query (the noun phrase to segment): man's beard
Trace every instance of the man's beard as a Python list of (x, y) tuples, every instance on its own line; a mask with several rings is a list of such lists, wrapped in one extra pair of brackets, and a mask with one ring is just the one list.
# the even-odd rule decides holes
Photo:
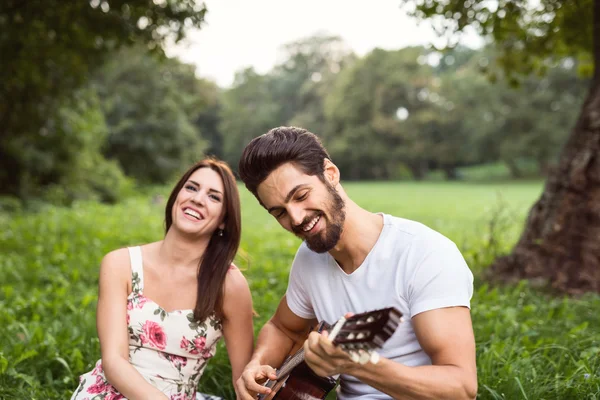
[[(306, 218), (300, 225), (291, 227), (294, 233), (305, 241), (309, 249), (317, 253), (324, 253), (333, 249), (340, 239), (343, 230), (343, 226), (345, 219), (345, 203), (333, 186), (326, 184), (328, 189), (329, 197), (327, 214), (331, 217), (331, 221), (321, 212), (321, 219), (326, 218), (323, 230), (315, 235), (305, 236), (302, 228), (313, 219), (315, 215)], [(323, 232), (326, 237), (323, 238)]]

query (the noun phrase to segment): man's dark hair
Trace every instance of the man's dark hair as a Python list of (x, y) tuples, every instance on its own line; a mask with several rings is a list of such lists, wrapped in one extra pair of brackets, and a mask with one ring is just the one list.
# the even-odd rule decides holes
[(276, 168), (285, 163), (290, 162), (294, 164), (306, 174), (312, 176), (317, 175), (324, 183), (324, 160), (331, 158), (316, 135), (302, 128), (296, 127), (277, 127), (262, 135), (253, 139), (245, 148), (239, 162), (239, 174), (247, 189), (260, 201), (257, 194), (257, 188)]

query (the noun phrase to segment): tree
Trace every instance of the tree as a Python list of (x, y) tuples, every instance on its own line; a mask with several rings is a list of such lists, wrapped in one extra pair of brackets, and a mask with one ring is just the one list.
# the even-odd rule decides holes
[(201, 157), (206, 149), (206, 143), (203, 139), (197, 125), (200, 112), (212, 105), (216, 97), (215, 88), (196, 78), (193, 66), (184, 64), (175, 59), (159, 60), (139, 46), (120, 50), (98, 72), (93, 80), (93, 85), (100, 95), (109, 132), (103, 152), (107, 158), (117, 160), (127, 175), (145, 183), (165, 183)]
[(249, 68), (236, 73), (233, 86), (223, 93), (221, 101), (220, 120), (219, 129), (222, 133), (222, 145), (223, 157), (232, 167), (237, 169), (238, 162), (243, 148), (250, 140), (274, 127), (284, 123), (277, 117), (281, 107), (273, 98), (270, 88), (271, 76), (258, 74), (253, 68)]
[(579, 60), (581, 72), (591, 74), (590, 87), (577, 121), (562, 150), (557, 167), (548, 177), (541, 197), (530, 210), (523, 233), (511, 254), (497, 259), (490, 270), (494, 277), (503, 280), (534, 278), (544, 280), (555, 289), (571, 293), (587, 291), (600, 291), (600, 177), (600, 83), (600, 0), (542, 0), (531, 4), (526, 0), (500, 0), (493, 2), (478, 0), (443, 1), (439, 0), (418, 0), (412, 14), (420, 18), (430, 18), (441, 33), (454, 33), (472, 27), (485, 37), (492, 39), (502, 54), (498, 61), (508, 75), (517, 82), (519, 73), (539, 72), (543, 73), (552, 59), (568, 56)]
[(426, 53), (425, 49), (417, 47), (393, 51), (376, 49), (340, 73), (325, 102), (325, 112), (328, 127), (323, 137), (334, 161), (347, 173), (350, 179), (387, 179), (396, 177), (406, 165), (416, 178), (423, 177), (429, 160), (426, 149), (429, 145), (429, 139), (424, 126), (436, 118), (430, 97), (422, 96), (430, 85), (433, 78), (433, 70), (429, 65), (418, 62), (418, 58)]
[(576, 65), (570, 58), (548, 69), (544, 76), (533, 74), (524, 78), (518, 88), (510, 88), (504, 81), (493, 85), (498, 87), (495, 91), (500, 97), (499, 106), (494, 116), (497, 131), (495, 137), (499, 159), (503, 161), (513, 173), (514, 178), (521, 176), (517, 160), (527, 160), (535, 163), (539, 172), (544, 175), (548, 174), (552, 165), (556, 163), (558, 154), (568, 135), (568, 131), (573, 125), (585, 94), (585, 85), (587, 81), (578, 77), (575, 70)]
[(266, 75), (260, 75), (250, 68), (237, 73), (232, 88), (224, 92), (222, 98), (219, 129), (222, 133), (222, 146), (223, 156), (231, 165), (236, 166), (244, 146), (253, 138), (276, 126), (293, 124), (307, 127), (317, 132), (324, 128), (323, 104), (326, 88), (330, 87), (335, 75), (354, 58), (339, 37), (318, 34), (282, 45), (282, 60)]
[(276, 102), (280, 103), (279, 119), (283, 124), (305, 126), (316, 132), (323, 132), (325, 128), (325, 117), (323, 113), (323, 103), (326, 92), (331, 88), (338, 73), (355, 60), (355, 56), (340, 37), (320, 33), (288, 43), (282, 46), (282, 61), (270, 73), (272, 94)]
[(59, 131), (48, 125), (60, 108), (78, 89), (84, 86), (92, 72), (113, 52), (123, 46), (138, 42), (160, 54), (163, 43), (170, 40), (178, 40), (184, 37), (186, 27), (199, 27), (204, 20), (205, 6), (194, 0), (93, 0), (89, 1), (63, 0), (5, 0), (0, 3), (0, 52), (2, 59), (0, 66), (0, 193), (27, 197), (29, 188), (52, 184), (60, 181), (60, 176), (41, 179), (32, 171), (32, 165), (23, 155), (21, 144), (37, 148), (38, 152), (61, 150), (40, 147), (42, 135), (60, 135)]

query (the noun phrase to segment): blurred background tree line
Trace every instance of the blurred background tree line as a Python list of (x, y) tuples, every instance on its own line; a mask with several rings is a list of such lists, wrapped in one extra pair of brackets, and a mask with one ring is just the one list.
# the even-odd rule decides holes
[(185, 34), (184, 28), (201, 25), (205, 11), (192, 1), (167, 2), (123, 1), (101, 2), (23, 2), (10, 0), (2, 5), (0, 47), (3, 53), (0, 116), (0, 193), (24, 199), (42, 197), (61, 203), (92, 197), (114, 203), (134, 182), (163, 184), (205, 153), (217, 155), (236, 167), (242, 149), (249, 140), (278, 125), (299, 125), (319, 134), (347, 179), (422, 179), (434, 176), (461, 180), (461, 167), (495, 164), (515, 178), (544, 176), (554, 164), (581, 107), (590, 80), (580, 74), (580, 61), (572, 56), (548, 57), (541, 62), (546, 74), (527, 73), (517, 87), (498, 65), (499, 51), (491, 45), (475, 50), (458, 46), (443, 52), (418, 46), (393, 51), (378, 49), (358, 58), (340, 38), (319, 34), (283, 46), (281, 62), (265, 75), (250, 69), (239, 71), (231, 88), (224, 89), (209, 80), (197, 78), (193, 67), (163, 56), (161, 48), (165, 41)]
[[(197, 77), (193, 67), (164, 56), (164, 45), (183, 39), (189, 28), (201, 28), (207, 10), (202, 3), (194, 0), (44, 0), (4, 0), (0, 7), (0, 196), (23, 200), (38, 199), (64, 205), (83, 198), (115, 203), (137, 184), (164, 184), (204, 154), (214, 154), (235, 166), (246, 142), (278, 125), (299, 125), (320, 135), (346, 180), (429, 179), (463, 179), (483, 170), (486, 179), (503, 167), (512, 178), (546, 177), (544, 192), (531, 210), (522, 237), (511, 255), (498, 260), (490, 271), (505, 278), (544, 277), (556, 288), (571, 292), (600, 289), (600, 247), (597, 240), (600, 234), (600, 157), (600, 0), (496, 0), (398, 0), (414, 17), (428, 21), (442, 35), (449, 33), (449, 45), (442, 49), (415, 47), (392, 50), (376, 49), (359, 58), (339, 37), (318, 34), (283, 46), (281, 61), (265, 75), (250, 68), (238, 72), (231, 88), (220, 88), (213, 82)], [(476, 50), (453, 45), (452, 38), (469, 27), (486, 40), (486, 45)]]

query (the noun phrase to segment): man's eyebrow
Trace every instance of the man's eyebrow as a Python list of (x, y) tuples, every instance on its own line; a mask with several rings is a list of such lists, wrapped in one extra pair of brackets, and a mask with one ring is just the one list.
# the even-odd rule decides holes
[[(198, 182), (191, 180), (187, 181), (197, 186), (198, 187), (200, 187), (200, 184)], [(222, 192), (218, 190), (211, 188), (210, 187), (209, 192), (215, 192), (221, 194), (222, 194)]]
[[(296, 192), (301, 189), (309, 185), (307, 184), (299, 184), (292, 188), (285, 198), (284, 203), (288, 203)], [(270, 213), (275, 210), (282, 208), (281, 206), (273, 206), (275, 207), (270, 207), (267, 211)]]

